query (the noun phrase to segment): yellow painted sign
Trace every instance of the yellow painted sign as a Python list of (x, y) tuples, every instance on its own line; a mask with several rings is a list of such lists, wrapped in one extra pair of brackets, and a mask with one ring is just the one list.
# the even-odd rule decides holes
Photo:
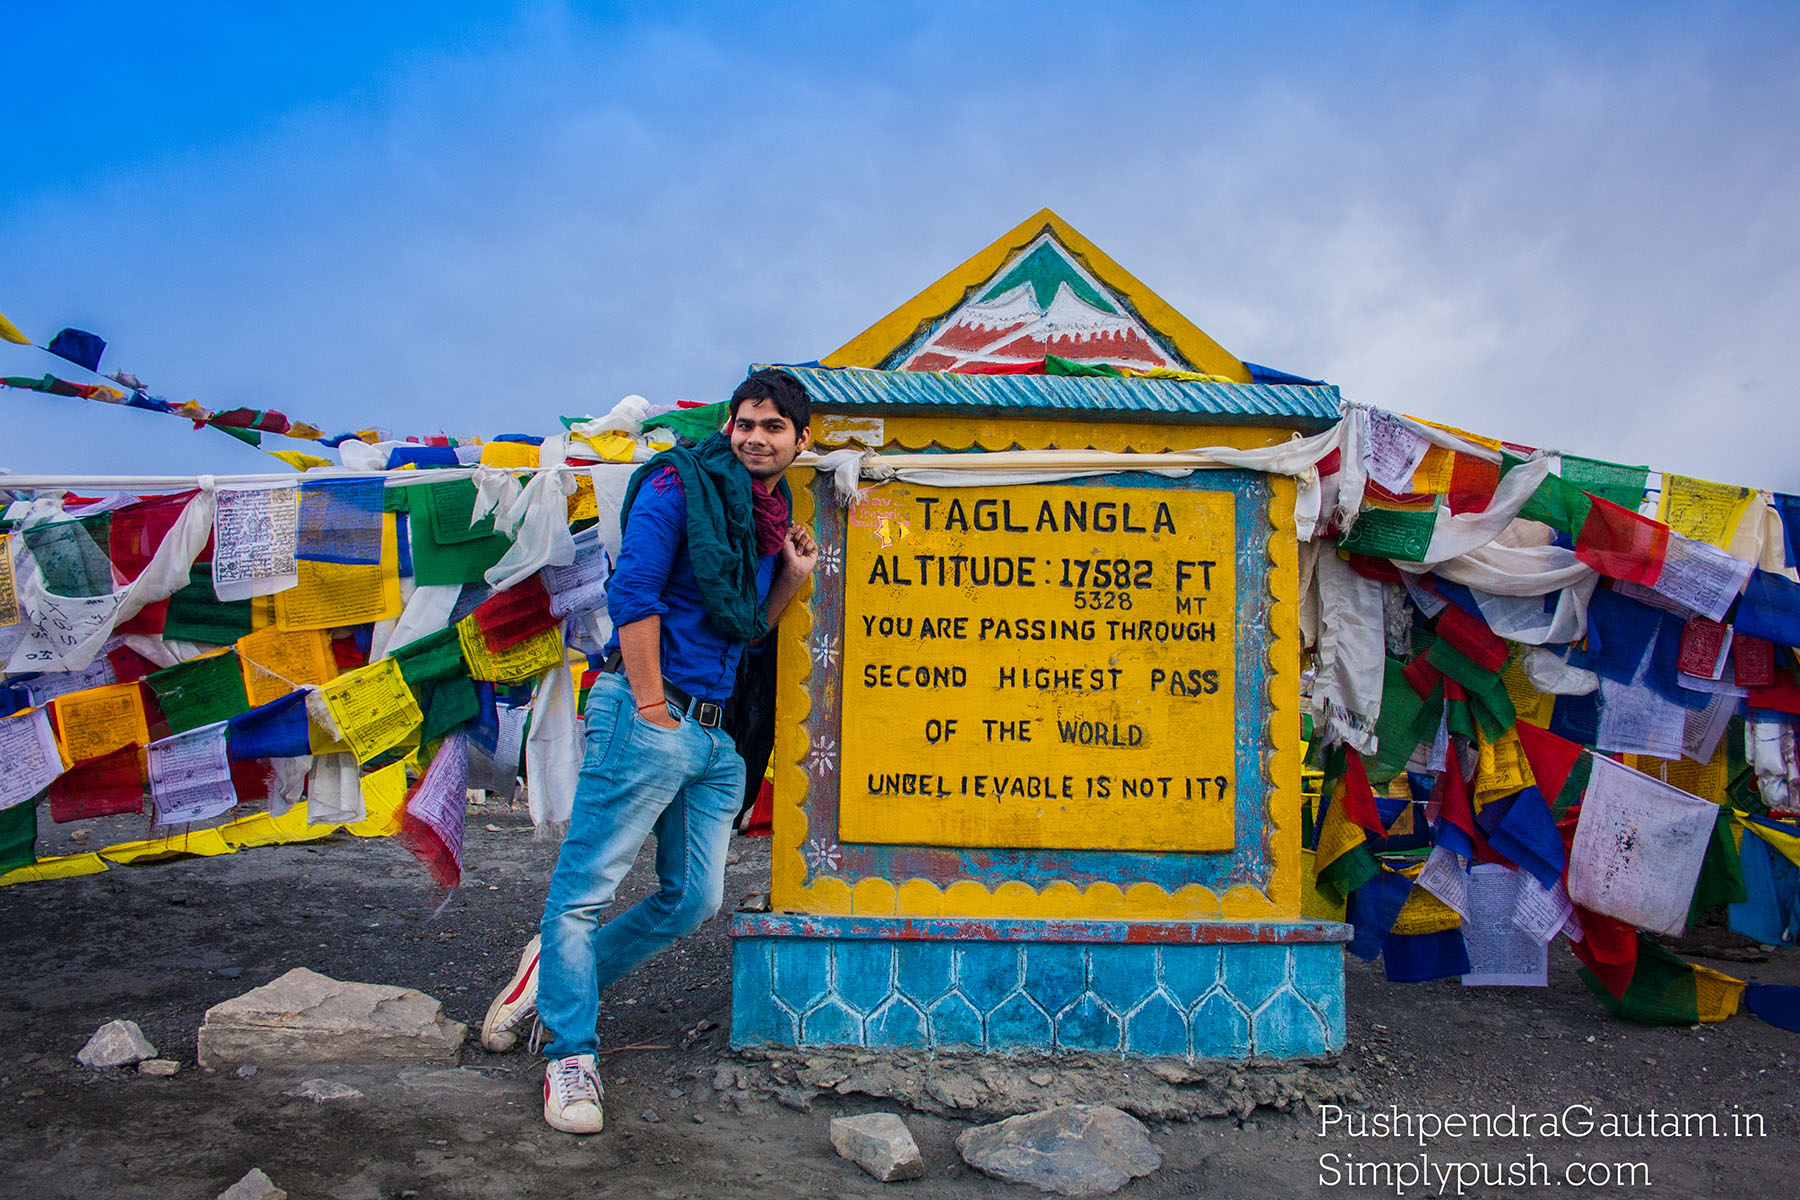
[(1206, 852), (1232, 848), (1235, 793), (1235, 496), (1230, 492), (1060, 485), (945, 489), (889, 484), (852, 509), (846, 545), (840, 839), (848, 843)]

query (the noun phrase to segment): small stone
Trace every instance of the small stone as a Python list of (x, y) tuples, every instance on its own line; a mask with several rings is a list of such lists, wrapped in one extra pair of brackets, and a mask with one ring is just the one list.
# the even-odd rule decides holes
[(1026, 1078), (1033, 1084), (1040, 1087), (1050, 1086), (1054, 1081), (1055, 1077), (1050, 1071), (1032, 1071)]
[(138, 1065), (138, 1073), (142, 1075), (165, 1077), (173, 1077), (180, 1069), (180, 1063), (174, 1060), (158, 1058), (142, 1060)]
[(1067, 1195), (1091, 1195), (1115, 1192), (1135, 1177), (1148, 1175), (1161, 1165), (1162, 1158), (1141, 1122), (1113, 1106), (1067, 1105), (1015, 1117), (964, 1131), (956, 1140), (959, 1153), (972, 1168), (1007, 1182), (1028, 1184), (1044, 1191)]
[(491, 824), (484, 825), (487, 832), (501, 832), (501, 827), (495, 824)]
[(275, 1185), (260, 1168), (252, 1168), (245, 1176), (219, 1196), (217, 1200), (287, 1200), (287, 1193)]
[(652, 1108), (646, 1107), (640, 1114), (641, 1119), (648, 1124), (655, 1124), (660, 1123), (661, 1119), (658, 1113)]
[(40, 1097), (46, 1094), (45, 1089), (41, 1088), (29, 1088), (20, 1092), (20, 1099), (27, 1099)]
[(77, 1055), (78, 1063), (93, 1068), (107, 1068), (133, 1064), (156, 1056), (157, 1049), (147, 1041), (138, 1025), (131, 1020), (115, 1020), (102, 1025), (92, 1036)]
[(310, 1078), (290, 1090), (286, 1094), (321, 1104), (329, 1102), (350, 1100), (364, 1098), (364, 1093), (354, 1087), (334, 1081), (321, 1078)]
[(925, 1173), (925, 1166), (916, 1142), (902, 1119), (894, 1113), (876, 1113), (846, 1118), (834, 1118), (830, 1123), (830, 1140), (835, 1151), (864, 1170), (878, 1181), (888, 1182), (921, 1178)]
[(238, 979), (242, 974), (242, 968), (235, 966), (228, 966), (226, 967), (218, 968), (214, 973), (217, 977), (229, 980)]
[(78, 829), (70, 834), (70, 839), (75, 842), (87, 842), (89, 835), (89, 830), (85, 829)]
[(706, 1120), (704, 1113), (695, 1112), (691, 1117), (692, 1122), (696, 1124), (704, 1124)]
[(234, 1073), (237, 1078), (242, 1079), (247, 1079), (253, 1077), (258, 1071), (258, 1066), (251, 1064), (246, 1064), (237, 1068)]

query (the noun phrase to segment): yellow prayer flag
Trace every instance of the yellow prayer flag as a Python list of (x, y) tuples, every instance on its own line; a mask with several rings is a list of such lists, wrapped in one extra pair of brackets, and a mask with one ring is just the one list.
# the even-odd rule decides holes
[(386, 658), (346, 673), (323, 685), (320, 690), (332, 715), (359, 764), (399, 744), (423, 722), (422, 713), (394, 658)]
[(1540, 693), (1531, 685), (1522, 668), (1520, 659), (1515, 657), (1507, 666), (1501, 677), (1501, 681), (1519, 719), (1542, 728), (1547, 728), (1551, 719), (1556, 697)]
[(490, 682), (514, 682), (532, 678), (565, 661), (561, 627), (555, 626), (530, 637), (498, 654), (489, 651), (482, 633), (471, 615), (457, 624), (464, 657), (473, 679)]
[(1477, 810), (1490, 801), (1512, 795), (1536, 783), (1515, 727), (1510, 727), (1498, 740), (1490, 742), (1481, 730), (1477, 728), (1478, 761), (1474, 791), (1474, 802)]
[(292, 805), (280, 818), (264, 812), (238, 819), (217, 828), (220, 835), (235, 849), (316, 840), (334, 832), (339, 827), (332, 825), (310, 825), (307, 821), (307, 805), (303, 802)]
[(60, 728), (61, 747), (68, 760), (78, 762), (100, 756), (128, 745), (149, 745), (147, 720), (138, 683), (132, 682), (94, 688), (67, 694), (50, 701)]
[(1664, 473), (1658, 514), (1659, 519), (1677, 533), (1722, 548), (1728, 548), (1740, 522), (1756, 494), (1753, 489)]
[(12, 557), (12, 534), (0, 534), (0, 628), (16, 624), (22, 617), (17, 595), (15, 574)]
[(374, 622), (399, 616), (403, 606), (398, 575), (398, 540), (394, 513), (384, 518), (381, 563), (373, 565), (341, 564), (301, 560), (297, 563), (298, 585), (274, 595), (276, 627), (288, 631), (323, 629)]
[(572, 524), (582, 520), (598, 518), (598, 505), (592, 478), (585, 473), (575, 475), (575, 491), (567, 499), (567, 521)]
[(1304, 881), (1301, 897), (1301, 916), (1306, 919), (1340, 921), (1345, 919), (1346, 905), (1342, 900), (1334, 901), (1319, 889), (1317, 883), (1316, 854), (1310, 850), (1302, 850)]
[(1428, 449), (1414, 473), (1412, 487), (1415, 493), (1434, 495), (1446, 494), (1450, 490), (1454, 468), (1454, 458), (1450, 451), (1434, 445)]
[(361, 780), (361, 790), (366, 814), (364, 820), (343, 826), (347, 832), (360, 837), (383, 837), (397, 835), (400, 830), (406, 796), (407, 780), (406, 764), (403, 760), (364, 775)]
[(298, 451), (290, 451), (268, 450), (269, 454), (297, 470), (303, 472), (317, 466), (329, 466), (333, 464), (331, 459)]
[(1697, 797), (1719, 804), (1727, 803), (1728, 759), (1726, 747), (1722, 738), (1712, 760), (1703, 764), (1686, 759), (1670, 760), (1648, 755), (1628, 754), (1623, 756), (1627, 766)]
[(619, 431), (606, 431), (595, 435), (587, 436), (576, 434), (571, 434), (578, 440), (585, 443), (596, 455), (607, 461), (628, 463), (634, 461), (637, 445), (637, 440)]
[(0, 339), (17, 345), (33, 345), (30, 339), (25, 335), (8, 319), (0, 313)]
[(1758, 836), (1796, 865), (1800, 867), (1800, 835), (1790, 832), (1785, 828), (1775, 828), (1758, 821), (1745, 821), (1744, 827)]
[(1451, 434), (1466, 441), (1496, 452), (1503, 451), (1505, 443), (1501, 440), (1478, 434), (1450, 425), (1421, 418), (1416, 416), (1408, 415), (1408, 419)]
[(224, 840), (218, 828), (206, 828), (171, 833), (162, 837), (116, 844), (96, 852), (103, 858), (112, 863), (127, 864), (185, 855), (214, 856), (232, 853), (234, 848)]
[(105, 872), (109, 868), (98, 851), (82, 854), (53, 857), (0, 874), (0, 887), (29, 882), (40, 882), (52, 879), (67, 878)]
[(1392, 932), (1399, 935), (1410, 936), (1435, 933), (1461, 927), (1461, 917), (1432, 893), (1415, 883), (1398, 913)]
[(1703, 1023), (1715, 1023), (1725, 1020), (1736, 1013), (1748, 982), (1696, 964), (1690, 964), (1695, 976), (1697, 1019)]
[(539, 465), (540, 453), (539, 446), (527, 443), (504, 441), (493, 441), (483, 445), (480, 460), (481, 465), (501, 469), (535, 468)]
[(337, 670), (328, 634), (323, 630), (288, 632), (272, 626), (239, 638), (236, 644), (249, 703), (256, 707), (280, 698), (302, 686), (318, 686), (335, 677)]

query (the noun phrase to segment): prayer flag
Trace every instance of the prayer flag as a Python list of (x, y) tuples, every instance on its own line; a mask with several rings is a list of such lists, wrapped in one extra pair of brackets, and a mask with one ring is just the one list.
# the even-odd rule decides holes
[(52, 820), (57, 823), (107, 816), (138, 813), (142, 811), (144, 796), (144, 749), (128, 744), (106, 754), (77, 764), (49, 786), (49, 805)]
[(1636, 961), (1629, 984), (1621, 995), (1615, 995), (1591, 972), (1583, 968), (1579, 973), (1589, 989), (1612, 1014), (1628, 1020), (1648, 1025), (1687, 1025), (1722, 1021), (1736, 1012), (1745, 988), (1745, 982), (1710, 969), (1687, 963), (1664, 948), (1639, 937)]
[(107, 342), (95, 334), (71, 328), (65, 328), (57, 333), (44, 349), (77, 365), (96, 374)]
[(1576, 538), (1575, 553), (1580, 560), (1602, 574), (1647, 586), (1653, 585), (1661, 569), (1668, 545), (1669, 527), (1596, 497)]
[(1572, 900), (1583, 907), (1659, 932), (1678, 935), (1685, 929), (1689, 904), (1718, 812), (1717, 806), (1600, 756), (1596, 757), (1569, 858), (1567, 887)]
[(177, 734), (204, 726), (219, 724), (250, 708), (236, 652), (225, 650), (182, 662), (148, 676), (145, 681), (153, 691), (172, 732)]

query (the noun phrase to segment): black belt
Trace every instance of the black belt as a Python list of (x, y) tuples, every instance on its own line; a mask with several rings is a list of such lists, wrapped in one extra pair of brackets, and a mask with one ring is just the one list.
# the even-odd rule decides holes
[[(723, 706), (717, 703), (694, 698), (666, 678), (662, 681), (666, 701), (679, 717), (693, 720), (702, 727), (717, 728), (723, 724)], [(599, 670), (604, 673), (623, 673), (622, 655), (616, 651), (603, 662)]]

